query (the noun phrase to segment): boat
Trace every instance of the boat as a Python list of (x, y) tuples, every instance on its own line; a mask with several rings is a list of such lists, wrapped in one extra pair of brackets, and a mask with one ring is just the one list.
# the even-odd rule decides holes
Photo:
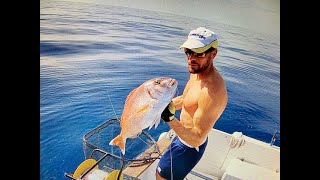
[[(269, 144), (245, 135), (241, 132), (233, 132), (232, 134), (213, 128), (208, 135), (208, 144), (202, 158), (189, 174), (185, 178), (185, 180), (280, 180), (280, 147), (274, 145), (277, 135), (281, 133), (276, 130)], [(159, 161), (159, 157), (169, 146), (176, 134), (172, 129), (162, 133), (156, 141), (147, 133), (143, 131), (144, 137), (150, 140), (154, 144), (132, 159), (127, 159), (116, 155), (110, 152), (101, 146), (91, 142), (90, 139), (100, 133), (104, 129), (114, 123), (120, 122), (117, 118), (112, 118), (88, 132), (83, 137), (83, 144), (86, 158), (76, 169), (73, 173), (65, 173), (65, 176), (71, 179), (79, 179), (88, 180), (92, 179), (103, 180), (121, 180), (125, 179), (140, 180), (151, 180), (155, 179), (156, 168)]]

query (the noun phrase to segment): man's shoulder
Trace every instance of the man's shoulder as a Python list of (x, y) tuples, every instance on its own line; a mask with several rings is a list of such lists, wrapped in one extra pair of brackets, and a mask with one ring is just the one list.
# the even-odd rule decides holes
[(223, 78), (219, 75), (214, 75), (216, 76), (211, 76), (207, 78), (203, 81), (203, 85), (207, 87), (209, 91), (220, 89), (224, 89), (225, 87), (225, 83)]
[(222, 97), (227, 96), (227, 92), (226, 87), (224, 80), (219, 78), (215, 78), (215, 79), (208, 81), (205, 84), (204, 82), (204, 87), (206, 88), (202, 88), (202, 96), (204, 96), (206, 95), (211, 97), (215, 99), (218, 98), (224, 98)]

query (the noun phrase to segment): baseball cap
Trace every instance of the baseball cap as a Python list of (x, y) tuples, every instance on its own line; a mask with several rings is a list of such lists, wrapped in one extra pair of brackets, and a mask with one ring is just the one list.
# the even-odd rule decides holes
[(187, 48), (197, 53), (201, 53), (205, 51), (211, 47), (215, 47), (213, 48), (217, 49), (218, 45), (217, 35), (212, 31), (204, 27), (198, 27), (197, 29), (190, 31), (190, 32), (187, 39), (180, 47), (180, 49), (183, 48)]

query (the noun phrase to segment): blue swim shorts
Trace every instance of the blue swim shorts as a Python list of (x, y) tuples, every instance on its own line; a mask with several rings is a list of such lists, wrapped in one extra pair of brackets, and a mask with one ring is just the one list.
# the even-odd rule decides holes
[[(208, 140), (208, 136), (205, 142), (200, 146), (199, 147), (199, 151), (198, 151), (194, 148), (189, 147), (181, 142), (177, 135), (171, 144), (166, 151), (162, 156), (158, 164), (158, 166), (156, 170), (158, 174), (162, 177), (168, 180), (183, 180), (187, 174), (191, 171), (201, 158), (204, 152), (207, 145)], [(171, 168), (172, 166), (172, 170), (171, 172)], [(171, 173), (172, 171), (172, 175), (171, 177)]]

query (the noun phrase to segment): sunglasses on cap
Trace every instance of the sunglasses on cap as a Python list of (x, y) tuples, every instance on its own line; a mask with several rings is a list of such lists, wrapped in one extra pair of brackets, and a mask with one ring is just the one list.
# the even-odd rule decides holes
[(214, 50), (213, 46), (212, 48), (211, 46), (209, 49), (204, 52), (200, 53), (197, 53), (189, 49), (185, 48), (185, 54), (188, 56), (186, 57), (192, 56), (196, 58), (203, 58), (207, 55), (206, 54)]

